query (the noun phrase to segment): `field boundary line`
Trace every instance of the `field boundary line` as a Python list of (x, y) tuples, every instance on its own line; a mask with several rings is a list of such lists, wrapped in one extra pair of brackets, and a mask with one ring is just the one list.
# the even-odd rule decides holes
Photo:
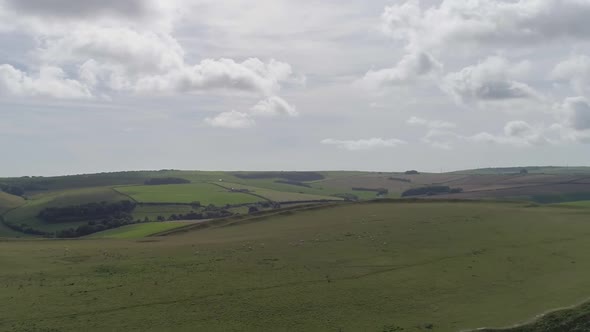
[(132, 201), (136, 203), (141, 203), (129, 195), (120, 191), (115, 188), (117, 187), (110, 187), (110, 189), (119, 194), (128, 198)]
[[(252, 192), (248, 191), (249, 192), (239, 192), (241, 193), (250, 195), (256, 197), (261, 198), (269, 202), (273, 203), (274, 201), (270, 199)], [(210, 182), (208, 183), (217, 186), (226, 190), (230, 190), (232, 189), (219, 184), (219, 183)]]

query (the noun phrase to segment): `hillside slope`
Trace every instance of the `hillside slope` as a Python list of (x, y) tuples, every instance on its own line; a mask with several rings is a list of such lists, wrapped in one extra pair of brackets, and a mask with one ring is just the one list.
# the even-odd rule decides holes
[(484, 326), (510, 326), (550, 309), (570, 305), (587, 297), (590, 286), (590, 211), (555, 207), (531, 207), (527, 204), (426, 202), (405, 203), (399, 202), (349, 204), (253, 219), (227, 227), (211, 227), (168, 236), (136, 240), (10, 241), (2, 243), (0, 278), (3, 290), (0, 294), (0, 331), (56, 330), (61, 331), (232, 331), (357, 331), (452, 332)]

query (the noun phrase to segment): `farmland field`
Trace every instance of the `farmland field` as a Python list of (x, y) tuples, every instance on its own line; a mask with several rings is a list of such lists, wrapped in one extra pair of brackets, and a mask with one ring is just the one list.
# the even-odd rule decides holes
[(590, 208), (590, 201), (588, 200), (584, 201), (582, 201), (572, 202), (560, 203), (556, 205), (563, 206), (575, 207), (586, 208)]
[(0, 192), (0, 214), (25, 204), (25, 200), (21, 197), (8, 194), (1, 191)]
[(530, 204), (433, 202), (405, 203), (385, 202), (349, 204), (265, 217), (229, 227), (213, 227), (161, 237), (135, 240), (94, 239), (70, 241), (54, 240), (12, 240), (0, 242), (0, 261), (4, 262), (0, 274), (0, 331), (170, 331), (249, 331), (272, 330), (297, 331), (456, 331), (481, 327), (503, 327), (526, 321), (542, 312), (578, 303), (590, 297), (590, 213), (583, 209), (566, 209), (559, 207), (536, 207)]
[(307, 194), (302, 193), (290, 192), (279, 191), (251, 186), (234, 183), (225, 183), (219, 184), (227, 188), (241, 189), (245, 189), (250, 191), (255, 194), (259, 195), (269, 200), (280, 202), (299, 201), (324, 200), (342, 200), (336, 197)]
[(263, 200), (254, 196), (242, 193), (234, 193), (209, 183), (194, 183), (192, 184), (164, 185), (152, 186), (141, 186), (117, 187), (116, 190), (130, 197), (139, 202), (146, 203), (190, 203), (198, 200), (202, 205), (214, 204), (218, 206), (222, 206), (228, 204), (238, 204), (253, 203)]
[(48, 224), (36, 217), (42, 209), (49, 207), (60, 207), (72, 205), (83, 204), (91, 202), (116, 202), (129, 199), (108, 187), (91, 187), (93, 188), (76, 189), (35, 194), (21, 206), (17, 209), (12, 210), (4, 215), (5, 220), (10, 223), (16, 224), (20, 224), (24, 223), (42, 230), (51, 231), (68, 227), (74, 227), (80, 224), (80, 222), (53, 224)]
[(122, 239), (134, 239), (146, 237), (158, 233), (175, 229), (185, 226), (191, 222), (153, 222), (149, 223), (145, 223), (129, 225), (93, 234), (88, 238)]

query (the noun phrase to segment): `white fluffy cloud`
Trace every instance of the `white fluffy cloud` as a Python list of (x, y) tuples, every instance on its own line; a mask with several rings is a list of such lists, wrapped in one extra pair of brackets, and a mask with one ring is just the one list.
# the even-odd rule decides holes
[(295, 117), (299, 114), (294, 106), (278, 96), (272, 96), (260, 101), (257, 104), (250, 108), (248, 113), (234, 111), (221, 113), (214, 118), (208, 118), (204, 120), (209, 126), (217, 127), (234, 128), (232, 129), (251, 127), (256, 125), (255, 118), (262, 117), (275, 117), (282, 116)]
[(262, 100), (252, 107), (251, 111), (254, 115), (271, 117), (276, 116), (285, 115), (293, 117), (298, 115), (298, 113), (295, 106), (291, 105), (283, 99), (277, 96), (272, 96), (268, 98), (263, 100)]
[(386, 7), (382, 17), (383, 30), (395, 38), (407, 42), (409, 48), (418, 49), (451, 45), (461, 43), (481, 45), (498, 45), (523, 46), (547, 42), (553, 40), (566, 38), (588, 40), (590, 35), (590, 27), (587, 23), (587, 19), (590, 14), (590, 2), (583, 0), (513, 0), (509, 1), (487, 0), (444, 0), (433, 6), (424, 6), (417, 0), (410, 0), (400, 4), (396, 4)]
[(442, 83), (442, 89), (450, 95), (454, 97), (457, 102), (492, 101), (516, 99), (522, 99), (539, 98), (539, 93), (527, 84), (517, 81), (515, 78), (524, 77), (530, 68), (529, 62), (522, 62), (515, 64), (511, 64), (506, 58), (495, 56), (490, 57), (475, 65), (466, 67), (458, 72), (447, 74)]
[(499, 134), (495, 135), (484, 132), (468, 138), (469, 140), (479, 142), (484, 142), (502, 144), (507, 144), (519, 147), (531, 146), (545, 144), (549, 142), (547, 137), (548, 132), (547, 128), (541, 127), (535, 127), (524, 121), (510, 121), (505, 125), (503, 134)]
[(422, 139), (422, 141), (436, 148), (451, 150), (456, 144), (465, 142), (507, 145), (520, 148), (531, 147), (548, 144), (557, 144), (572, 141), (571, 131), (559, 124), (555, 124), (548, 126), (542, 124), (534, 125), (521, 120), (515, 120), (507, 123), (500, 133), (494, 134), (487, 132), (482, 132), (475, 134), (466, 135), (457, 133), (446, 128), (432, 128), (428, 132)]
[(366, 73), (361, 82), (366, 87), (370, 89), (377, 89), (392, 86), (403, 85), (415, 82), (421, 79), (432, 77), (442, 69), (442, 65), (430, 54), (422, 52), (410, 53), (404, 56), (400, 62), (395, 66), (391, 68), (382, 69), (374, 71), (372, 70)]
[(21, 97), (42, 97), (70, 99), (91, 98), (93, 93), (84, 85), (77, 81), (67, 78), (63, 70), (57, 67), (45, 66), (40, 68), (38, 75), (32, 76), (9, 65), (0, 65), (0, 95), (5, 95)]
[(575, 89), (577, 93), (584, 94), (590, 91), (590, 57), (586, 55), (573, 55), (557, 64), (552, 73), (552, 78), (559, 80), (569, 81)]
[(173, 70), (181, 69), (184, 65), (185, 52), (181, 46), (174, 38), (167, 34), (150, 31), (138, 31), (125, 27), (110, 27), (90, 26), (81, 28), (61, 36), (43, 38), (42, 47), (37, 50), (37, 54), (41, 61), (54, 64), (83, 63), (89, 60), (93, 60), (105, 67), (123, 71), (127, 75), (145, 75), (151, 73), (163, 73)]
[(138, 31), (125, 27), (87, 27), (57, 38), (46, 38), (43, 47), (38, 50), (38, 55), (43, 62), (64, 65), (80, 62), (80, 77), (90, 83), (106, 87), (112, 90), (118, 90), (153, 93), (187, 93), (213, 90), (242, 91), (265, 95), (270, 95), (279, 91), (281, 83), (292, 78), (293, 72), (289, 64), (274, 60), (264, 62), (256, 58), (251, 58), (241, 62), (230, 59), (205, 59), (194, 65), (186, 64), (184, 48), (171, 35), (149, 31)]
[(391, 139), (375, 138), (355, 140), (340, 140), (328, 138), (321, 141), (322, 144), (327, 145), (333, 145), (339, 148), (351, 151), (370, 150), (386, 148), (393, 148), (406, 143), (405, 141), (398, 139)]
[[(111, 92), (150, 94), (190, 94), (204, 92), (238, 92), (267, 97), (276, 96), (284, 82), (297, 80), (289, 63), (274, 60), (264, 61), (254, 57), (238, 61), (228, 58), (207, 58), (191, 64), (187, 59), (185, 49), (172, 34), (171, 23), (178, 15), (178, 9), (187, 6), (180, 0), (167, 1), (155, 0), (106, 1), (40, 0), (0, 0), (0, 14), (11, 17), (11, 22), (36, 39), (39, 45), (30, 55), (37, 63), (30, 67), (50, 67), (61, 68), (70, 85), (77, 81), (80, 86), (85, 86), (95, 95), (107, 95)], [(271, 106), (277, 111), (295, 112), (293, 108), (281, 109), (274, 99)], [(60, 98), (64, 93), (53, 93), (53, 97)], [(5, 89), (5, 93), (11, 93), (16, 89)], [(33, 76), (30, 72), (24, 76)]]
[(188, 66), (159, 75), (150, 75), (142, 77), (137, 81), (136, 90), (142, 92), (194, 92), (211, 90), (251, 92), (266, 95), (271, 95), (280, 90), (280, 84), (291, 77), (292, 70), (289, 64), (273, 60), (265, 63), (256, 58), (251, 58), (241, 62), (237, 62), (231, 59), (206, 59), (193, 66)]
[(206, 118), (205, 121), (207, 124), (213, 127), (235, 129), (247, 128), (251, 127), (255, 125), (255, 120), (251, 118), (249, 114), (232, 110), (233, 111), (221, 113), (216, 116), (212, 118)]

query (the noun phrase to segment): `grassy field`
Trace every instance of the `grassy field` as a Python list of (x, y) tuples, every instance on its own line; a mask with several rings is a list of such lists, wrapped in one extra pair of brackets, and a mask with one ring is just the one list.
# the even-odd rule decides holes
[(96, 238), (111, 239), (134, 239), (143, 238), (158, 233), (175, 229), (185, 226), (191, 222), (153, 222), (149, 223), (145, 223), (129, 225), (114, 229), (108, 230), (90, 235), (88, 238), (98, 239)]
[[(5, 193), (0, 191), (0, 215), (8, 211), (24, 204), (25, 204), (25, 200), (23, 198)], [(22, 234), (14, 231), (7, 227), (2, 223), (0, 223), (0, 237), (16, 237)]]
[(24, 204), (25, 204), (25, 200), (21, 197), (8, 194), (1, 191), (0, 192), (0, 215), (10, 210), (18, 207)]
[(590, 201), (580, 201), (576, 202), (573, 202), (561, 203), (557, 205), (566, 206), (576, 207), (585, 208), (590, 208)]
[(383, 202), (345, 205), (267, 217), (231, 227), (213, 227), (169, 236), (134, 240), (97, 239), (68, 241), (16, 240), (0, 242), (0, 313), (0, 331), (407, 331), (456, 331), (481, 327), (502, 327), (526, 321), (540, 313), (582, 301), (590, 295), (590, 215), (586, 210), (497, 203), (400, 203)]
[(63, 223), (57, 224), (49, 224), (37, 218), (38, 213), (45, 208), (50, 207), (58, 207), (104, 201), (109, 202), (116, 202), (128, 199), (126, 196), (122, 195), (108, 187), (98, 187), (94, 188), (75, 189), (64, 191), (59, 191), (37, 194), (28, 199), (25, 204), (16, 209), (12, 210), (4, 215), (5, 221), (15, 224), (20, 224), (24, 223), (34, 227), (34, 228), (46, 231), (52, 231), (71, 227), (75, 227), (86, 222)]
[(278, 191), (270, 189), (257, 187), (234, 183), (223, 182), (219, 184), (226, 188), (242, 189), (246, 189), (269, 200), (278, 202), (301, 201), (326, 200), (342, 200), (336, 197), (316, 195), (293, 192), (283, 191)]
[(242, 193), (235, 193), (229, 192), (220, 187), (207, 183), (194, 183), (190, 184), (170, 185), (118, 187), (115, 189), (139, 202), (150, 203), (190, 203), (198, 200), (202, 205), (213, 204), (217, 206), (222, 206), (228, 204), (236, 204), (253, 203), (263, 200), (254, 196)]

